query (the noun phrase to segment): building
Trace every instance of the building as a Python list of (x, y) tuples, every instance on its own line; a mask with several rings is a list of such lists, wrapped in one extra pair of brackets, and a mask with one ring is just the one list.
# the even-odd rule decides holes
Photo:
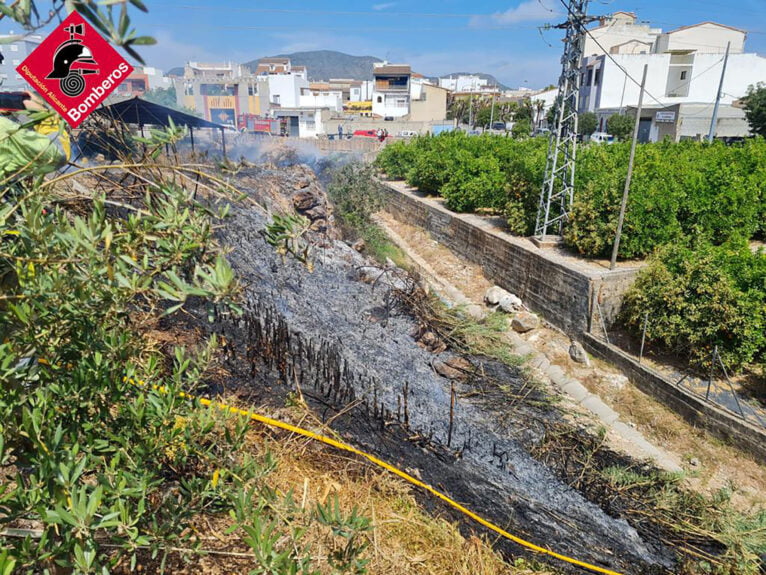
[(433, 84), (421, 78), (412, 78), (411, 85), (410, 113), (407, 119), (413, 122), (427, 122), (442, 121), (446, 119), (447, 109), (447, 103), (449, 91), (445, 88)]
[(579, 112), (595, 112), (598, 119), (598, 130), (605, 130), (609, 116), (637, 107), (640, 88), (630, 77), (641, 79), (644, 65), (648, 66), (647, 82), (643, 113), (639, 124), (640, 141), (656, 141), (667, 136), (676, 140), (683, 138), (698, 138), (708, 133), (723, 68), (724, 55), (728, 44), (730, 54), (722, 90), (717, 133), (721, 137), (747, 136), (749, 130), (743, 111), (731, 105), (746, 94), (749, 86), (766, 79), (766, 58), (745, 52), (746, 31), (711, 22), (704, 22), (666, 32), (637, 22), (634, 14), (620, 12), (605, 20), (591, 32), (599, 41), (601, 48), (588, 38), (581, 68)]
[(476, 75), (464, 74), (458, 75), (451, 75), (447, 78), (439, 78), (439, 86), (455, 93), (484, 93), (498, 90), (495, 86), (490, 86), (487, 79)]
[(269, 99), (268, 104), (268, 109), (281, 108), (296, 108), (300, 106), (300, 100), (303, 89), (309, 89), (308, 73), (306, 68), (302, 66), (293, 66), (289, 58), (262, 58), (256, 65), (255, 75), (268, 84)]
[(4, 60), (0, 67), (0, 90), (7, 91), (25, 91), (30, 89), (30, 87), (20, 74), (16, 73), (16, 68), (26, 59), (29, 54), (37, 48), (42, 41), (42, 37), (38, 35), (31, 35), (9, 41), (12, 38), (17, 38), (11, 30), (8, 36), (4, 36), (0, 35), (0, 53), (4, 55)]
[(373, 75), (372, 110), (374, 114), (383, 117), (402, 118), (410, 113), (410, 88), (412, 71), (409, 65), (391, 64), (384, 62), (373, 64)]
[(638, 22), (636, 14), (629, 12), (620, 11), (599, 20), (599, 25), (590, 29), (585, 39), (583, 53), (585, 57), (590, 56), (603, 55), (607, 53), (652, 53), (657, 37), (663, 32), (660, 28), (654, 28), (643, 22)]
[(728, 43), (730, 43), (730, 54), (741, 54), (745, 52), (746, 31), (713, 22), (705, 22), (683, 27), (662, 34), (657, 38), (654, 53), (682, 53), (686, 51), (692, 51), (697, 54), (711, 53), (716, 54), (725, 53)]
[(156, 68), (146, 66), (136, 68), (117, 88), (113, 94), (126, 97), (143, 96), (147, 91), (157, 89), (166, 89), (173, 86), (173, 82), (170, 78), (166, 78), (161, 71)]
[[(648, 65), (645, 101), (646, 110), (641, 119), (648, 127), (642, 131), (643, 141), (655, 141), (667, 135), (679, 138), (707, 134), (707, 130), (695, 131), (681, 125), (691, 123), (695, 125), (710, 123), (723, 67), (723, 58), (721, 54), (691, 52), (682, 54), (673, 53), (657, 54), (613, 54), (610, 58), (599, 56), (586, 58), (583, 65), (580, 112), (595, 112), (599, 121), (599, 128), (603, 130), (609, 116), (637, 105), (640, 88), (623, 74), (623, 69), (634, 78), (641, 78), (644, 65)], [(766, 59), (756, 54), (730, 54), (722, 90), (720, 121), (728, 123), (727, 133), (731, 136), (747, 136), (748, 128), (742, 109), (730, 109), (735, 102), (746, 95), (749, 86), (766, 79)], [(739, 128), (734, 130), (731, 123), (738, 118)], [(671, 122), (676, 125), (671, 129), (666, 124)]]
[(324, 108), (339, 112), (343, 110), (343, 93), (340, 89), (335, 89), (328, 83), (311, 83), (308, 88), (302, 88), (299, 100), (299, 108)]
[(353, 81), (350, 90), (350, 102), (372, 102), (372, 94), (375, 82), (367, 80), (368, 81)]
[(178, 105), (193, 109), (210, 121), (227, 125), (237, 126), (241, 115), (260, 115), (268, 112), (269, 94), (269, 85), (267, 81), (254, 75), (245, 67), (229, 63), (206, 63), (190, 62), (185, 66), (183, 77), (173, 79)]

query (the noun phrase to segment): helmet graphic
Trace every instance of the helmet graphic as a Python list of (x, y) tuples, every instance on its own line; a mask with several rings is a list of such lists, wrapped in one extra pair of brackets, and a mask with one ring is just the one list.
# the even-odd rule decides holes
[(53, 69), (45, 79), (59, 79), (62, 92), (71, 97), (76, 97), (84, 91), (86, 85), (83, 74), (96, 74), (98, 70), (78, 68), (73, 68), (74, 64), (85, 64), (98, 65), (90, 49), (84, 45), (82, 40), (74, 36), (84, 36), (83, 25), (73, 25), (64, 29), (70, 34), (70, 39), (62, 43), (57, 49), (53, 59)]
[(57, 50), (53, 62), (53, 69), (45, 79), (62, 79), (68, 76), (73, 65), (77, 62), (84, 64), (97, 64), (93, 57), (89, 48), (82, 44), (80, 40), (71, 40), (61, 45)]

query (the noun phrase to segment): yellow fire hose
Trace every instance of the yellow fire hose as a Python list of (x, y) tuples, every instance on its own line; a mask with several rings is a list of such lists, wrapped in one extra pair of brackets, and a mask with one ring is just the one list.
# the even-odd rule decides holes
[[(183, 392), (178, 392), (180, 398), (196, 401), (205, 406), (218, 409), (249, 418), (254, 421), (320, 442), (346, 452), (352, 453), (422, 489), (443, 501), (456, 510), (480, 524), (507, 539), (519, 545), (531, 550), (583, 568), (594, 572), (609, 575), (621, 575), (620, 573), (581, 561), (539, 546), (518, 537), (508, 532), (473, 512), (444, 494), (407, 473), (379, 459), (352, 446), (336, 440), (290, 424), (222, 403)], [(163, 386), (152, 386), (152, 388), (162, 393), (167, 393), (167, 389)], [(126, 380), (138, 386), (146, 386), (144, 382), (137, 383), (133, 380)]]

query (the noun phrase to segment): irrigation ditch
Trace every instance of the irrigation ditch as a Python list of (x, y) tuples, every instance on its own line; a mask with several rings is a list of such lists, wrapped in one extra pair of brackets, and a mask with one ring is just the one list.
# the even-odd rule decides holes
[[(243, 316), (218, 320), (207, 328), (223, 336), (226, 368), (238, 393), (252, 405), (282, 405), (299, 392), (316, 414), (349, 442), (412, 473), (507, 530), (557, 552), (622, 573), (680, 573), (687, 558), (712, 560), (727, 549), (718, 539), (700, 532), (683, 533), (662, 514), (654, 518), (649, 487), (615, 490), (607, 475), (610, 470), (629, 470), (651, 476), (655, 469), (607, 449), (600, 435), (575, 426), (523, 369), (491, 358), (463, 353), (419, 303), (427, 297), (412, 278), (397, 268), (378, 268), (340, 238), (319, 179), (307, 168), (287, 162), (280, 167), (251, 166), (238, 172), (238, 186), (260, 204), (279, 212), (292, 205), (312, 221), (306, 237), (311, 245), (312, 270), (289, 254), (277, 253), (263, 232), (270, 219), (263, 211), (235, 205), (228, 222), (219, 232), (221, 242), (231, 248), (229, 258), (245, 286)], [(513, 556), (526, 554), (522, 548), (504, 540), (497, 545)], [(482, 529), (464, 518), (453, 515), (469, 531)], [(448, 515), (453, 513), (432, 500), (425, 503)], [(576, 568), (553, 561), (558, 570), (580, 572)]]

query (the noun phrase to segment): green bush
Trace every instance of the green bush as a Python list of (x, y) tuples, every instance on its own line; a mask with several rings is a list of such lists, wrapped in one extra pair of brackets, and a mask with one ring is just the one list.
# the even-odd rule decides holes
[(727, 369), (737, 371), (747, 364), (764, 362), (766, 355), (766, 257), (763, 252), (754, 253), (746, 246), (741, 247), (701, 245), (692, 248), (682, 244), (670, 244), (652, 257), (647, 268), (641, 272), (638, 279), (626, 296), (622, 320), (635, 334), (641, 335), (645, 314), (649, 313), (647, 341), (660, 343), (665, 349), (690, 360), (692, 364), (702, 368), (709, 367), (714, 347), (718, 347), (720, 356)]

